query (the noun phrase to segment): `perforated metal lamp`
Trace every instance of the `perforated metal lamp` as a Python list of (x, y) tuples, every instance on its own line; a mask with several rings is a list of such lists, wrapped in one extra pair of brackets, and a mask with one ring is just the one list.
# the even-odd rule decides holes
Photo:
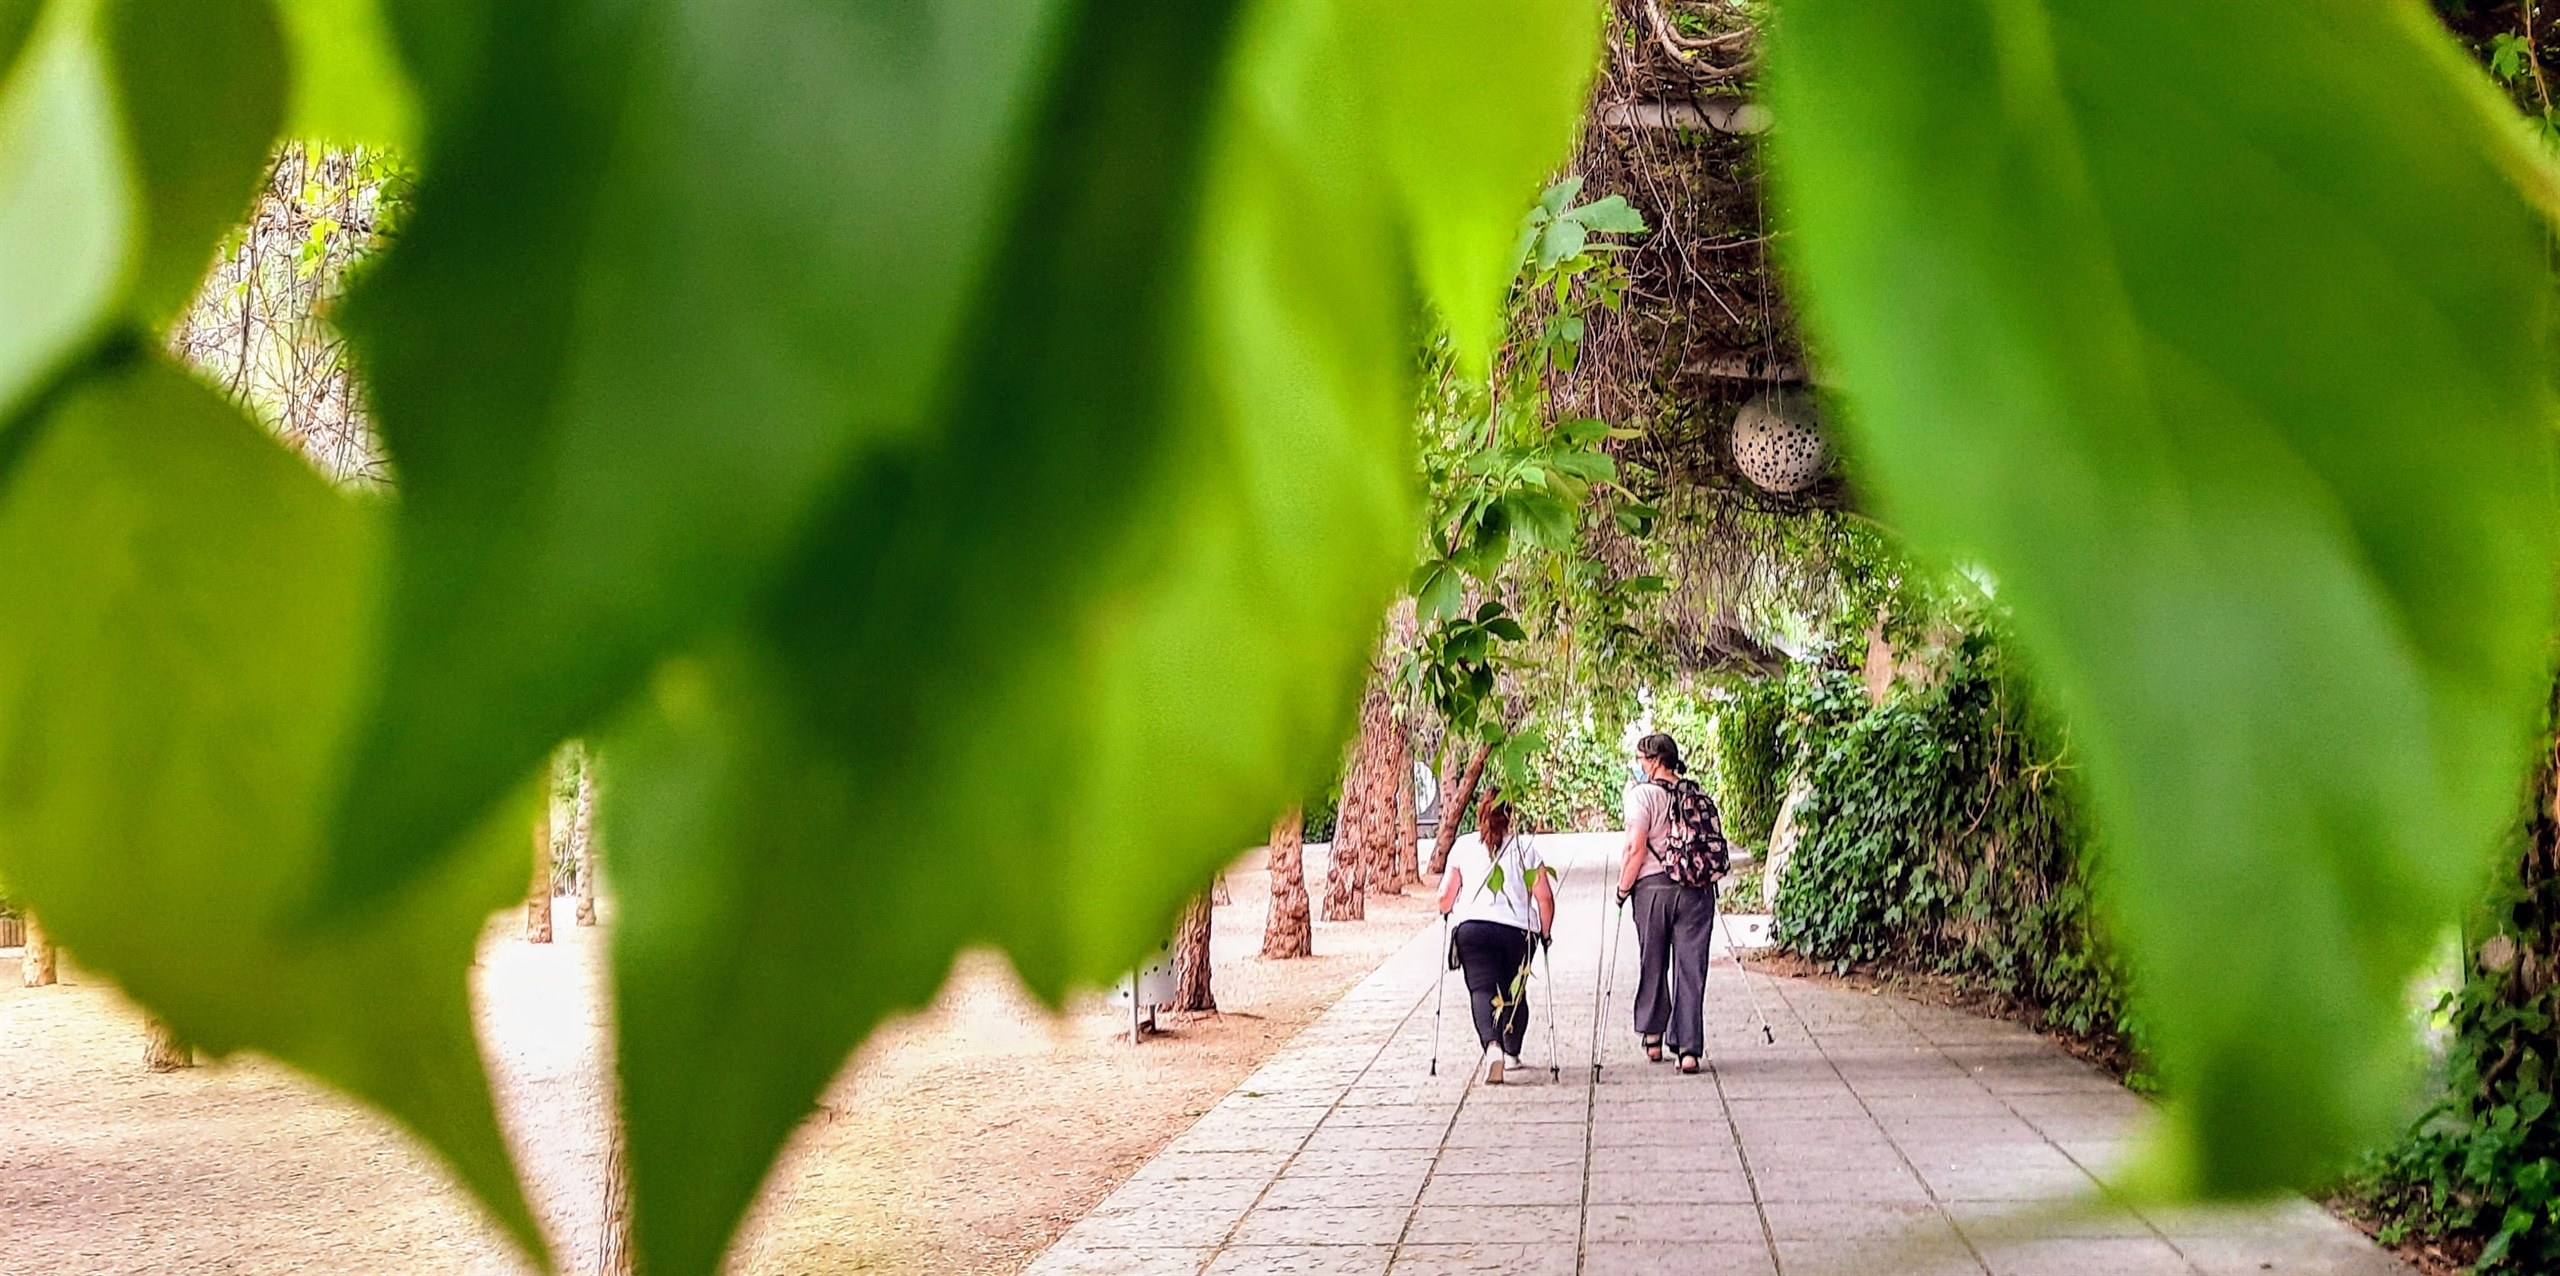
[(1736, 468), (1753, 484), (1773, 494), (1794, 494), (1818, 481), (1829, 464), (1829, 453), (1818, 428), (1818, 418), (1811, 395), (1799, 390), (1772, 389), (1754, 397), (1739, 409), (1732, 432), (1731, 451)]

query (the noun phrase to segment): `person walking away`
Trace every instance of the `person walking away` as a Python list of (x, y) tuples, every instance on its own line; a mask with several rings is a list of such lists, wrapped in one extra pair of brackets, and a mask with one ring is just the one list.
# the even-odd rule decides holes
[(1556, 907), (1552, 870), (1545, 866), (1530, 838), (1513, 830), (1514, 808), (1490, 791), (1477, 804), (1478, 829), (1454, 844), (1440, 892), (1439, 911), (1454, 924), (1450, 965), (1463, 969), (1481, 1050), (1498, 1053), (1487, 1066), (1486, 1083), (1503, 1084), (1507, 1070), (1522, 1067), (1519, 1056), (1529, 1020), (1527, 988), (1531, 956), (1550, 938)]
[(1642, 777), (1626, 791), (1623, 810), (1627, 833), (1618, 886), (1620, 904), (1633, 900), (1641, 966), (1633, 1007), (1634, 1025), (1648, 1059), (1661, 1062), (1667, 1044), (1682, 1074), (1698, 1073), (1704, 1047), (1703, 999), (1719, 882), (1729, 868), (1729, 851), (1714, 803), (1687, 773), (1675, 740), (1665, 733), (1651, 733), (1638, 740), (1636, 764)]

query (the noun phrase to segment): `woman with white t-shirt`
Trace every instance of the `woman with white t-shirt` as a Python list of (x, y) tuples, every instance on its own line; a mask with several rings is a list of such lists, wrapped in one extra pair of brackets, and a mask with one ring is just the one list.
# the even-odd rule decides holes
[(1527, 993), (1530, 957), (1551, 932), (1555, 913), (1554, 870), (1547, 868), (1528, 837), (1514, 833), (1512, 807), (1490, 791), (1477, 805), (1478, 832), (1461, 837), (1453, 847), (1438, 902), (1442, 914), (1455, 923), (1452, 940), (1469, 992), (1481, 1049), (1501, 1048), (1486, 1070), (1487, 1084), (1502, 1084), (1507, 1068), (1516, 1068), (1529, 1019)]

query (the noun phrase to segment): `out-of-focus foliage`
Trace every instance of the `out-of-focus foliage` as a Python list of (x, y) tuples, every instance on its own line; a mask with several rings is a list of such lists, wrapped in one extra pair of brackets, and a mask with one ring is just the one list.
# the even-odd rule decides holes
[(2544, 752), (2509, 845), (2510, 869), (2463, 928), (2458, 981), (2432, 1009), (2446, 1036), (2439, 1095), (2400, 1142), (2379, 1152), (2353, 1177), (2348, 1194), (2375, 1217), (2386, 1242), (2428, 1237), (2460, 1254), (2465, 1244), (2478, 1246), (2468, 1257), (2479, 1272), (2538, 1273), (2560, 1266), (2560, 1110), (2555, 1110), (2555, 1084), (2560, 1078), (2560, 820), (2553, 805), (2559, 795), (2560, 697), (2554, 700), (2556, 715), (2546, 723)]
[(2546, 159), (2421, 8), (2388, 3), (1946, 5), (1803, 0), (1786, 7), (1769, 55), (1773, 139), (1804, 309), (1882, 512), (1922, 550), (1988, 567), (2071, 735), (2108, 851), (2102, 892), (2170, 1098), (2141, 1181), (2152, 1190), (2257, 1193), (2324, 1176), (2395, 1128), (2418, 1076), (2401, 1000), (2409, 981), (2485, 878), (2529, 736), (2553, 609)]
[[(782, 1142), (878, 1017), (927, 997), (961, 944), (997, 942), (1043, 993), (1110, 976), (1159, 934), (1185, 895), (1331, 766), (1380, 609), (1403, 579), (1414, 534), (1412, 333), (1436, 312), (1460, 338), (1512, 275), (1519, 219), (1570, 143), (1600, 19), (1588, 4), (1533, 0), (1495, 24), (1438, 1), (1234, 0), (1153, 11), (1094, 0), (943, 0), (892, 7), (270, 0), (46, 0), (1, 8), (0, 407), (0, 521), (17, 537), (0, 572), (0, 770), (47, 781), (0, 806), (0, 862), (71, 947), (211, 1049), (267, 1049), (388, 1108), (438, 1147), (530, 1246), (458, 991), (479, 919), (524, 884), (521, 825), (484, 849), (564, 736), (596, 737), (615, 779), (617, 1031), (637, 1255), (653, 1273), (711, 1272)], [(293, 443), (316, 434), (303, 402), (346, 429), (345, 456), (306, 446), (336, 478), (391, 478), (396, 502), (335, 488), (145, 349), (173, 344)], [(415, 192), (386, 236), (380, 151), (274, 149), (285, 129), (338, 142), (412, 144)], [(245, 925), (276, 974), (201, 990), (205, 927)], [(320, 317), (344, 321), (368, 379), (357, 396)], [(387, 239), (339, 305), (345, 249)], [(163, 468), (114, 469), (150, 439)], [(228, 774), (236, 807), (202, 805)]]

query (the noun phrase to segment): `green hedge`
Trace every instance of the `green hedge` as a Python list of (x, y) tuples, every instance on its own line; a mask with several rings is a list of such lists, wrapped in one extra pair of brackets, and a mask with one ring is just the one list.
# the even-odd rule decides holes
[(2122, 979), (2095, 925), (2087, 884), (2088, 826), (2063, 741), (1989, 633), (1974, 633), (1948, 651), (1934, 686), (1900, 686), (1882, 706), (1871, 706), (1858, 678), (1845, 672), (1800, 665), (1785, 679), (1779, 736), (1789, 767), (1803, 767), (1811, 791), (1796, 813), (1801, 839), (1775, 902), (1777, 940), (1802, 956), (1836, 965), (1870, 964), (1956, 975), (2026, 1006), (2049, 1025), (2083, 1035), (2126, 1035)]

